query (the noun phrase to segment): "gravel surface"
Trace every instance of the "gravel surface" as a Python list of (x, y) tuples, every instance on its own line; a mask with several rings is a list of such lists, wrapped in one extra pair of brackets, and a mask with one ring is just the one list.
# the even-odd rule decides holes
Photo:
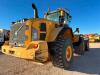
[(91, 43), (90, 46), (91, 47), (89, 52), (86, 52), (84, 56), (79, 56), (75, 54), (74, 55), (74, 61), (72, 66), (71, 71), (67, 70), (64, 70), (53, 66), (51, 62), (48, 63), (44, 65), (39, 65), (32, 62), (34, 61), (29, 61), (22, 59), (10, 56), (0, 53), (0, 75), (100, 75), (100, 43)]

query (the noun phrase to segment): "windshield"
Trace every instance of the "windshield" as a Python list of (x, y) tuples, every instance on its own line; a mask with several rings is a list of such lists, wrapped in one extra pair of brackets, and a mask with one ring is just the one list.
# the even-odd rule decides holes
[(52, 21), (59, 22), (59, 18), (60, 14), (59, 12), (54, 12), (56, 13), (52, 13), (48, 15), (47, 14), (47, 19)]
[[(47, 14), (47, 19), (53, 21), (60, 23), (59, 22), (59, 17), (61, 16), (60, 13), (61, 12), (56, 12), (52, 13), (51, 12), (48, 16)], [(66, 13), (65, 12), (64, 19), (64, 24), (68, 24), (70, 20), (70, 18), (68, 14)]]

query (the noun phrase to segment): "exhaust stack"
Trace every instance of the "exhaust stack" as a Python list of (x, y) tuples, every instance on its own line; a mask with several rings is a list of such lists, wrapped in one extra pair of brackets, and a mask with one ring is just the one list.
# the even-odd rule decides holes
[(34, 5), (36, 4), (32, 4), (32, 8), (34, 9), (34, 18), (38, 18), (38, 11), (36, 6)]

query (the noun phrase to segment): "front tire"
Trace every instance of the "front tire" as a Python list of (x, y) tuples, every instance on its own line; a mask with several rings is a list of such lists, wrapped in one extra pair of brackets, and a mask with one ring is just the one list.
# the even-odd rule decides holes
[(56, 43), (51, 43), (52, 47), (51, 45), (50, 52), (51, 58), (53, 65), (54, 65), (61, 68), (68, 69), (69, 69), (72, 63), (73, 59), (73, 47), (72, 42), (70, 38), (66, 38), (68, 39), (63, 40), (65, 39), (60, 39), (55, 42)]

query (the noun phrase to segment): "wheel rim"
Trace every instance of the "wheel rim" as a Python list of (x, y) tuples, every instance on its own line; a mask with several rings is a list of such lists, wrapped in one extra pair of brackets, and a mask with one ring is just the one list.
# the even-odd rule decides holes
[(66, 49), (66, 57), (67, 61), (70, 61), (72, 57), (72, 50), (71, 46), (68, 46)]

